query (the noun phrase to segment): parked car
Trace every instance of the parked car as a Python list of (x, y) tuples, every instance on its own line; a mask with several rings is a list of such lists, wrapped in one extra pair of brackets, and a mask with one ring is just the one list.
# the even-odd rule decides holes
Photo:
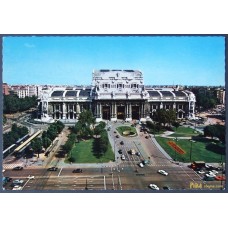
[(122, 154), (122, 149), (119, 149), (118, 152), (120, 154)]
[(5, 177), (6, 182), (11, 182), (12, 180), (13, 179), (9, 177)]
[(213, 168), (213, 166), (209, 164), (206, 164), (205, 167), (207, 170), (212, 170)]
[(116, 138), (119, 138), (119, 135), (116, 135)]
[(12, 190), (22, 190), (22, 187), (18, 185), (15, 185)]
[(204, 175), (207, 177), (216, 177), (216, 175), (212, 173), (209, 173)]
[(154, 184), (150, 184), (149, 187), (153, 190), (159, 190), (159, 187), (158, 186)]
[(121, 159), (124, 160), (125, 160), (125, 156), (123, 155), (121, 155)]
[(164, 190), (173, 190), (168, 186), (164, 186), (163, 189)]
[(28, 179), (32, 180), (30, 179), (35, 179), (35, 177), (30, 175), (26, 178)]
[(122, 141), (119, 143), (122, 145), (124, 145), (124, 142)]
[(20, 179), (17, 179), (13, 181), (13, 184), (23, 184), (24, 182), (24, 181)]
[(23, 167), (21, 166), (17, 166), (12, 169), (14, 170), (23, 170)]
[(157, 172), (165, 176), (169, 175), (168, 174), (166, 171), (162, 170), (158, 170)]
[(134, 153), (138, 156), (141, 156), (141, 153), (139, 152)]
[(127, 152), (132, 155), (136, 154), (136, 151), (133, 149), (131, 149)]
[(139, 166), (139, 167), (143, 168), (144, 166), (142, 162), (138, 164)]
[(200, 170), (196, 173), (201, 174), (205, 174), (205, 171), (201, 170)]
[(218, 174), (218, 171), (214, 170), (210, 170), (212, 171), (209, 171), (209, 173)]
[(57, 171), (59, 169), (56, 167), (50, 167), (52, 168), (48, 168), (47, 171)]
[(71, 172), (76, 173), (82, 173), (82, 169), (77, 168), (79, 169), (75, 169)]

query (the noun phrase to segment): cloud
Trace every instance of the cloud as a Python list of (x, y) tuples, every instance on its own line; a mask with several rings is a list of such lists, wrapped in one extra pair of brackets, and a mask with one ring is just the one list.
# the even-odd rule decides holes
[(24, 46), (28, 48), (34, 48), (36, 46), (34, 44), (28, 43), (24, 43)]

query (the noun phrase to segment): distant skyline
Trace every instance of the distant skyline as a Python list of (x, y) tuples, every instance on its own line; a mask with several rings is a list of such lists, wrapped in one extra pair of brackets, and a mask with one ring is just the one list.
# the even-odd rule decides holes
[(225, 38), (221, 36), (116, 36), (43, 36), (10, 37), (3, 37), (3, 82), (13, 85), (18, 84), (32, 84), (73, 85), (90, 85), (92, 81), (92, 73), (93, 69), (129, 69), (142, 71), (145, 85), (180, 85), (225, 86)]

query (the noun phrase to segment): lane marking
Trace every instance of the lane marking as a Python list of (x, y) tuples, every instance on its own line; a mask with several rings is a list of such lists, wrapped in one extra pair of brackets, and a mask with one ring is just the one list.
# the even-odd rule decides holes
[(118, 174), (119, 183), (121, 191), (122, 189), (122, 187), (120, 177)]
[(105, 175), (104, 178), (104, 190), (106, 190), (106, 184)]
[(63, 168), (61, 168), (59, 173), (58, 176), (59, 177), (61, 172)]

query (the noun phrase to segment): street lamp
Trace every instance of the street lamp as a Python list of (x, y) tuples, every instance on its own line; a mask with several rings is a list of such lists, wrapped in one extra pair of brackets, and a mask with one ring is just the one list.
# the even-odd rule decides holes
[(191, 142), (190, 151), (190, 163), (192, 159), (192, 144), (196, 142), (194, 140), (190, 139), (189, 141)]

